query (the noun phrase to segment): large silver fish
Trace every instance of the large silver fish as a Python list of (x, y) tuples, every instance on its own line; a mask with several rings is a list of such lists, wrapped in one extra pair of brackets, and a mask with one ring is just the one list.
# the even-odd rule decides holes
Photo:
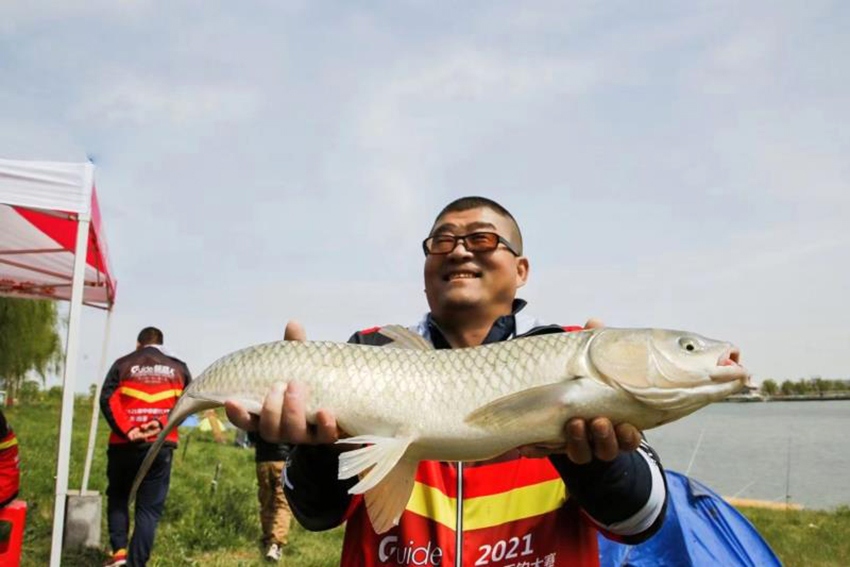
[(563, 441), (563, 427), (568, 418), (608, 417), (615, 423), (627, 422), (646, 430), (677, 419), (742, 389), (750, 374), (739, 364), (739, 351), (731, 344), (680, 331), (606, 328), (538, 336), (464, 349), (436, 350), (426, 340), (404, 327), (390, 326), (379, 331), (395, 341), (384, 347), (319, 342), (279, 341), (246, 348), (223, 357), (206, 369), (185, 391), (170, 413), (167, 425), (149, 451), (133, 486), (136, 490), (169, 431), (195, 412), (223, 405), (226, 399), (240, 402), (249, 412), (259, 413), (264, 397), (276, 381), (300, 381), (308, 386), (307, 420), (312, 422), (318, 409), (331, 410), (342, 429), (353, 436), (343, 442), (363, 446), (340, 455), (339, 479), (360, 476), (350, 493), (363, 493), (373, 528), (380, 534), (396, 524), (411, 495), (419, 460), (460, 461), (486, 460), (521, 445)]

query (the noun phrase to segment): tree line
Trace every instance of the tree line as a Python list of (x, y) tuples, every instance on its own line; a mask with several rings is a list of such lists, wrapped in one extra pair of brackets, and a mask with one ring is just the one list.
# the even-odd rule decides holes
[(833, 380), (815, 377), (808, 379), (801, 379), (794, 381), (788, 380), (784, 380), (781, 384), (771, 379), (767, 379), (762, 382), (760, 389), (762, 395), (771, 397), (782, 396), (805, 395), (820, 395), (828, 393), (850, 392), (850, 380), (841, 380), (837, 379)]
[(46, 380), (49, 373), (58, 373), (62, 370), (63, 356), (62, 343), (59, 333), (61, 323), (55, 302), (47, 300), (35, 300), (0, 297), (0, 383), (5, 391), (7, 405), (13, 404), (22, 394), (26, 395), (38, 389), (39, 381), (30, 379), (34, 375), (40, 378), (42, 388), (46, 387)]

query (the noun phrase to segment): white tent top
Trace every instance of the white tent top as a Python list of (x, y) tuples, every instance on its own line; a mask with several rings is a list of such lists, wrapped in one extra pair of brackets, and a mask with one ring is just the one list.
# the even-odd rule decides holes
[(0, 295), (21, 297), (70, 300), (73, 274), (77, 220), (90, 219), (83, 298), (86, 305), (110, 309), (115, 301), (116, 282), (113, 278), (94, 184), (94, 166), (89, 163), (18, 161), (0, 159)]

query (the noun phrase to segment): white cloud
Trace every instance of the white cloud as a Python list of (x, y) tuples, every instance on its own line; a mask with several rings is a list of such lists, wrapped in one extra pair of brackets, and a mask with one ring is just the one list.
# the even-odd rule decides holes
[(252, 119), (259, 105), (259, 94), (251, 88), (235, 85), (169, 84), (157, 79), (144, 80), (139, 77), (123, 77), (112, 81), (104, 82), (91, 90), (91, 95), (83, 98), (72, 112), (73, 117), (83, 122), (92, 121), (123, 125), (140, 125), (155, 122), (171, 123), (178, 128), (193, 123), (216, 123), (232, 121), (246, 121)]

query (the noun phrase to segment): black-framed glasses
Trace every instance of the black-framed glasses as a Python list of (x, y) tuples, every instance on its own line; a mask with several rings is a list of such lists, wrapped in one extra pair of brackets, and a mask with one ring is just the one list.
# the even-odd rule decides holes
[(492, 232), (475, 232), (463, 236), (448, 234), (439, 234), (431, 236), (425, 239), (422, 244), (425, 255), (443, 255), (451, 253), (456, 247), (459, 242), (463, 241), (465, 248), (471, 252), (487, 252), (495, 250), (501, 242), (510, 252), (516, 256), (521, 256), (508, 241), (496, 233)]

